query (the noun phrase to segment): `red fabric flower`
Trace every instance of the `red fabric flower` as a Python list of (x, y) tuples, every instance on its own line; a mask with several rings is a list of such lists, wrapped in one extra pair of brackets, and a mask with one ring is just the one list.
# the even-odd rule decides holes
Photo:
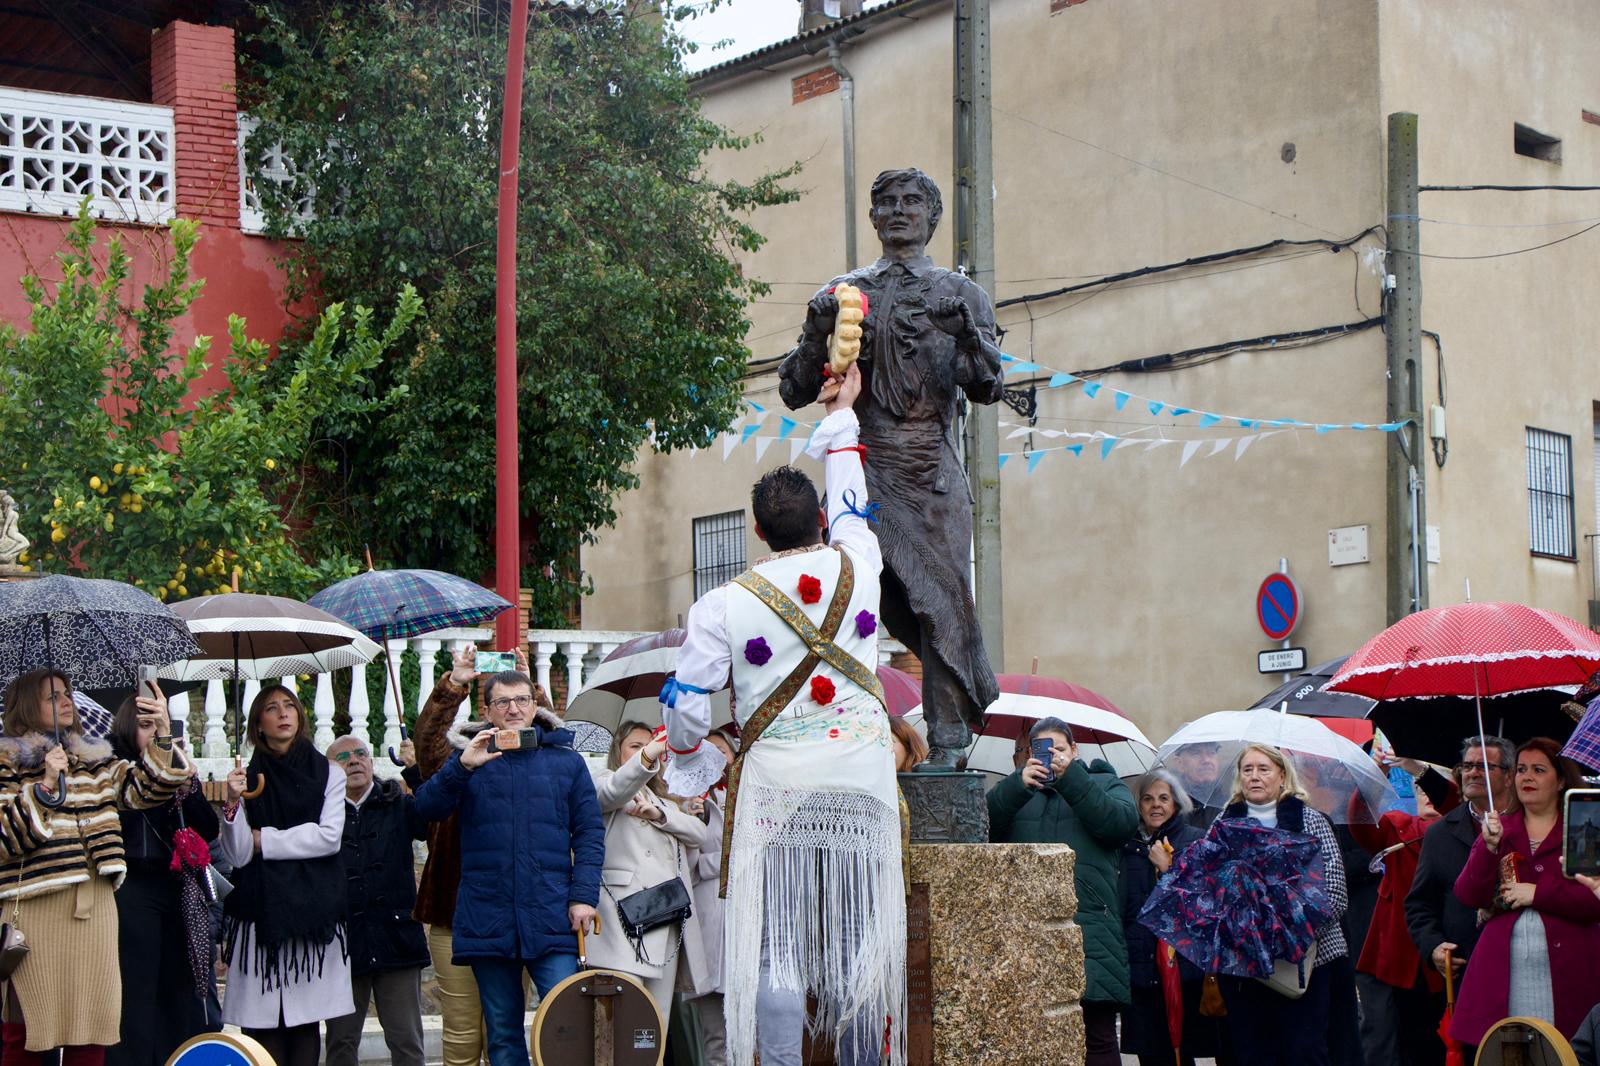
[(172, 847), (173, 852), (170, 867), (173, 872), (180, 872), (186, 869), (192, 871), (202, 871), (210, 864), (211, 858), (208, 846), (199, 833), (187, 826), (176, 831), (173, 838)]
[(802, 574), (798, 583), (798, 590), (803, 603), (812, 604), (821, 600), (822, 588), (820, 580), (814, 576)]
[(812, 699), (820, 704), (826, 705), (835, 698), (835, 687), (832, 681), (826, 677), (818, 676), (811, 678), (810, 689)]

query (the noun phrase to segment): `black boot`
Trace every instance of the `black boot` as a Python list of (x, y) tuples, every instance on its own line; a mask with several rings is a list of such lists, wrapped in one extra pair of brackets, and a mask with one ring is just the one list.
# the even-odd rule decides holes
[(931, 747), (927, 758), (913, 767), (912, 773), (948, 773), (960, 770), (964, 752), (958, 749), (950, 749), (938, 747)]

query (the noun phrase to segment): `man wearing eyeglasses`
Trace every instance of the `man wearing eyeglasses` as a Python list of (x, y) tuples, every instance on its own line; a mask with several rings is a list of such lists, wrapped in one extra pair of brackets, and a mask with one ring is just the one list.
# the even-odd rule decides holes
[(371, 750), (361, 737), (349, 734), (332, 742), (326, 757), (345, 772), (346, 803), (341, 855), (347, 878), (348, 913), (346, 921), (355, 1012), (327, 1021), (326, 1066), (357, 1066), (361, 1036), (369, 1005), (374, 1002), (393, 1066), (424, 1066), (421, 1012), (421, 973), (429, 958), (423, 927), (410, 916), (416, 897), (412, 842), (425, 838), (427, 825), (396, 780), (374, 780)]
[(524, 672), (508, 671), (487, 676), (482, 690), (487, 722), (467, 722), (459, 732), (472, 736), (415, 794), (416, 812), (427, 820), (440, 821), (459, 811), (461, 871), (452, 924), (453, 962), (472, 967), (482, 1005), (490, 1066), (529, 1066), (522, 972), (530, 974), (541, 997), (577, 970), (577, 930), (593, 931), (604, 853), (604, 830), (597, 796), (586, 762), (573, 746), (573, 738)]
[(1514, 746), (1503, 738), (1488, 736), (1466, 738), (1453, 776), (1464, 802), (1425, 830), (1415, 879), (1405, 901), (1406, 926), (1422, 958), (1444, 975), (1447, 955), (1458, 979), (1476, 943), (1479, 931), (1477, 912), (1457, 899), (1453, 890), (1492, 801), (1494, 811), (1503, 812), (1516, 807), (1513, 788)]

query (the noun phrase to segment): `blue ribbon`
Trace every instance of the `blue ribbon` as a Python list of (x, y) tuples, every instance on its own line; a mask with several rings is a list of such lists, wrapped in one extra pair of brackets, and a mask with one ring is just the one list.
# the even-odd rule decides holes
[(841, 503), (845, 511), (864, 519), (871, 524), (879, 523), (878, 514), (881, 508), (879, 501), (871, 501), (864, 507), (858, 507), (854, 491), (846, 488), (841, 498)]
[(711, 694), (713, 690), (684, 682), (673, 675), (668, 677), (660, 692), (658, 700), (668, 708), (676, 709), (677, 695), (681, 692), (688, 692), (705, 695)]

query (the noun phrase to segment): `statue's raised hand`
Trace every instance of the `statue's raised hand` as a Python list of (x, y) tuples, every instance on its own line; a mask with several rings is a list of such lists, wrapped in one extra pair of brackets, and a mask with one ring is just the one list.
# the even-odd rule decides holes
[(979, 336), (975, 319), (969, 306), (965, 301), (957, 297), (944, 297), (934, 302), (929, 313), (930, 320), (935, 327), (955, 338), (959, 344), (969, 347), (977, 343)]
[(822, 293), (812, 298), (808, 303), (805, 330), (807, 334), (816, 339), (825, 338), (832, 334), (839, 310), (838, 298), (831, 293)]

